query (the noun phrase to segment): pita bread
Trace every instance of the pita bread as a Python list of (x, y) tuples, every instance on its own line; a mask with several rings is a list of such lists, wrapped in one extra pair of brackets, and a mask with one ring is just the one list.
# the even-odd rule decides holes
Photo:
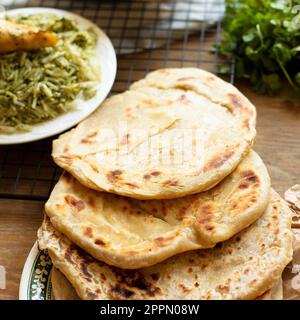
[(194, 251), (178, 255), (153, 266), (137, 270), (125, 270), (110, 266), (93, 258), (74, 244), (66, 237), (54, 229), (47, 217), (38, 233), (40, 249), (47, 249), (53, 263), (69, 280), (81, 299), (195, 299), (199, 300), (214, 299), (253, 299), (261, 295), (280, 279), (283, 270), (292, 258), (292, 246), (291, 213), (285, 202), (272, 189), (270, 202), (264, 214), (253, 224), (229, 240), (211, 249)]
[(233, 86), (210, 73), (196, 68), (185, 68), (183, 69), (163, 69), (149, 74), (146, 78), (133, 85), (130, 90), (107, 99), (99, 109), (74, 129), (62, 135), (54, 142), (52, 155), (55, 162), (71, 174), (87, 187), (100, 191), (105, 191), (139, 199), (161, 199), (176, 198), (210, 189), (233, 171), (249, 150), (255, 136), (256, 111), (254, 106)]
[[(80, 299), (77, 294), (75, 290), (67, 279), (57, 268), (53, 267), (52, 272), (52, 279), (51, 277), (52, 288), (54, 295), (55, 300), (76, 300)], [(280, 281), (270, 289), (261, 296), (255, 299), (258, 300), (283, 300), (282, 293), (282, 281), (280, 278)]]
[(51, 274), (51, 278), (52, 292), (55, 300), (79, 300), (79, 298), (75, 290), (67, 279), (57, 268), (53, 267), (52, 270)]
[(94, 257), (109, 264), (123, 268), (135, 269), (156, 264), (175, 254), (190, 250), (208, 248), (212, 247), (217, 243), (228, 239), (252, 223), (262, 215), (269, 201), (270, 179), (266, 168), (259, 156), (252, 150), (247, 157), (240, 163), (236, 170), (215, 187), (209, 191), (177, 199), (165, 200), (137, 200), (102, 192), (93, 191), (83, 186), (68, 174), (63, 175), (54, 189), (45, 207), (46, 212), (55, 228), (64, 234), (71, 240)]

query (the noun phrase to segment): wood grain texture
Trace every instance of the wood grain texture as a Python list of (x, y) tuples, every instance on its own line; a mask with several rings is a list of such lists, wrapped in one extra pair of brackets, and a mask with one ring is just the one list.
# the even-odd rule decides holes
[(41, 202), (13, 200), (0, 200), (0, 265), (4, 266), (6, 270), (6, 290), (0, 290), (0, 300), (9, 299), (18, 299), (18, 295), (19, 285), (22, 269), (31, 248), (36, 239), (36, 232), (42, 220), (43, 214), (43, 203)]
[(287, 89), (282, 91), (279, 96), (270, 97), (266, 96), (260, 96), (253, 92), (246, 84), (238, 85), (239, 89), (253, 102), (257, 109), (257, 135), (255, 141), (254, 148), (260, 155), (266, 164), (268, 168), (272, 181), (273, 187), (283, 196), (285, 190), (296, 183), (300, 183), (300, 101), (290, 100), (291, 91)]

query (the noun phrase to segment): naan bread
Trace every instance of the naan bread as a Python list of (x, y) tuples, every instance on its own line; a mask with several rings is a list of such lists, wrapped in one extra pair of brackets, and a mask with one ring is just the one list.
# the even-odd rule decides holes
[[(54, 295), (55, 300), (76, 300), (80, 299), (77, 294), (75, 290), (67, 279), (57, 268), (53, 267), (52, 272), (52, 279), (51, 277), (52, 288)], [(255, 300), (283, 300), (283, 293), (282, 282), (281, 278), (277, 284), (276, 284), (262, 295)]]
[(162, 200), (141, 200), (131, 199), (104, 192), (93, 191), (83, 186), (74, 178), (68, 174), (63, 175), (55, 187), (45, 207), (46, 212), (55, 228), (64, 234), (75, 243), (97, 259), (118, 267), (134, 269), (152, 265), (162, 261), (175, 254), (190, 250), (213, 247), (217, 243), (228, 239), (252, 223), (262, 215), (269, 201), (270, 179), (266, 168), (259, 156), (252, 150), (247, 157), (240, 163), (237, 169), (215, 187), (209, 191), (176, 199)]
[(56, 300), (78, 300), (80, 299), (77, 294), (75, 290), (67, 279), (57, 268), (53, 267), (52, 270), (51, 274), (51, 278), (52, 292), (55, 299)]
[(178, 255), (153, 266), (137, 270), (126, 270), (110, 266), (93, 258), (78, 247), (62, 234), (54, 229), (49, 219), (46, 218), (38, 233), (40, 249), (47, 249), (53, 263), (68, 279), (81, 299), (222, 299), (254, 299), (270, 289), (274, 283), (280, 279), (283, 270), (292, 258), (292, 246), (291, 213), (285, 202), (272, 189), (270, 202), (264, 214), (253, 224), (229, 240), (211, 249), (194, 251)]
[(53, 142), (53, 158), (56, 163), (74, 176), (84, 185), (90, 188), (140, 199), (159, 199), (176, 198), (210, 189), (235, 169), (251, 147), (255, 134), (256, 109), (235, 87), (212, 74), (196, 68), (185, 68), (183, 69), (163, 69), (149, 74), (145, 79), (134, 84), (130, 90), (107, 99), (99, 109), (74, 129), (62, 135)]

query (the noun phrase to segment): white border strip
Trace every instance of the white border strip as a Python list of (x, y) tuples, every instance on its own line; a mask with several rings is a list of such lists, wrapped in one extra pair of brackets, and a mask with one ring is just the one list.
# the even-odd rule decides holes
[(38, 246), (36, 241), (29, 254), (27, 258), (22, 272), (19, 290), (19, 299), (22, 300), (28, 300), (28, 288), (30, 279), (32, 275), (31, 272), (33, 265), (34, 262), (39, 252)]

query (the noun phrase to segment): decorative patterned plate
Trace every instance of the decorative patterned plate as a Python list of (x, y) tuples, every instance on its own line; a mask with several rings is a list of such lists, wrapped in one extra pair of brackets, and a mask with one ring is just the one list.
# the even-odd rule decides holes
[(29, 254), (23, 269), (20, 285), (19, 292), (19, 300), (53, 300), (51, 281), (51, 277), (52, 263), (47, 251), (40, 251), (36, 242), (32, 248)]
[(9, 16), (22, 15), (27, 15), (41, 13), (53, 14), (59, 17), (67, 17), (76, 21), (81, 29), (86, 29), (92, 27), (95, 31), (99, 40), (95, 50), (95, 55), (92, 59), (92, 62), (101, 68), (101, 81), (96, 85), (97, 93), (94, 97), (86, 101), (77, 97), (73, 103), (76, 105), (76, 108), (51, 120), (46, 121), (32, 126), (32, 131), (12, 134), (0, 134), (0, 144), (13, 144), (29, 142), (52, 136), (62, 132), (74, 126), (98, 108), (110, 91), (115, 79), (117, 65), (115, 52), (110, 40), (104, 32), (96, 25), (90, 21), (76, 14), (58, 9), (46, 8), (21, 8), (19, 9), (10, 10), (5, 13)]

